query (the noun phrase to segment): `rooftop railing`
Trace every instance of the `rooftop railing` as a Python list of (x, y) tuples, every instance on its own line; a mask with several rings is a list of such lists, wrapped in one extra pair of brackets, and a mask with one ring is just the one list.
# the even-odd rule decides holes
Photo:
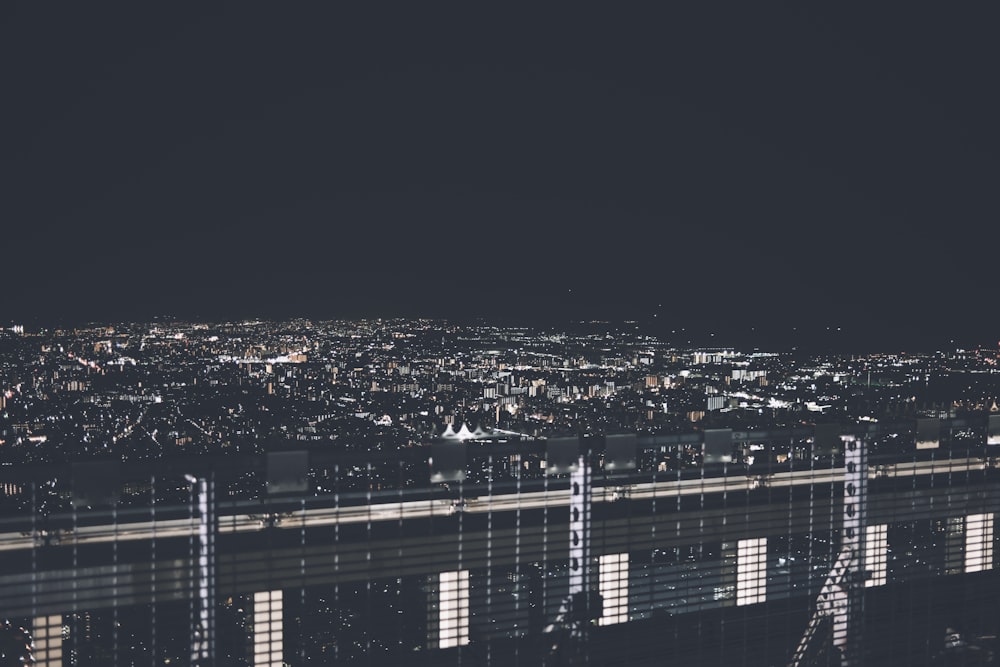
[(181, 458), (139, 462), (87, 461), (61, 466), (0, 466), (0, 613), (11, 625), (4, 635), (21, 642), (20, 627), (32, 637), (36, 664), (560, 664), (808, 664), (917, 664), (990, 654), (998, 589), (994, 523), (1000, 504), (996, 459), (1000, 457), (1000, 425), (994, 415), (979, 418), (736, 432), (723, 429), (654, 438), (623, 434), (528, 440), (499, 435), (479, 441), (439, 441), (394, 452), (339, 453), (282, 448), (257, 456)]

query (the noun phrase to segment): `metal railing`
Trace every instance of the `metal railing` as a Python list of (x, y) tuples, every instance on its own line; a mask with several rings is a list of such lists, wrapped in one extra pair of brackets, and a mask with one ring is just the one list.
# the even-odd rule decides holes
[[(716, 431), (661, 437), (605, 436), (536, 440), (443, 441), (386, 454), (279, 450), (266, 455), (0, 468), (4, 494), (0, 510), (0, 614), (12, 624), (5, 637), (23, 627), (33, 636), (38, 664), (414, 664), (659, 663), (668, 657), (686, 664), (872, 663), (926, 664), (962, 651), (987, 655), (997, 592), (993, 521), (1000, 502), (988, 421), (980, 419), (746, 432)], [(846, 488), (864, 475), (864, 512), (847, 519)], [(868, 456), (862, 471), (850, 467), (849, 443), (862, 445)], [(840, 570), (851, 571), (853, 598), (841, 598)], [(945, 642), (948, 627), (961, 635)]]

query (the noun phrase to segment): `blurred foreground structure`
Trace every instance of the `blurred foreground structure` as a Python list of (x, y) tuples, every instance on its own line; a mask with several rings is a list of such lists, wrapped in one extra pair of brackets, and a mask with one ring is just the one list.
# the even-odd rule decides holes
[[(824, 425), (769, 431), (734, 432), (727, 430), (639, 438), (632, 434), (527, 440), (500, 433), (441, 439), (391, 458), (375, 453), (332, 457), (317, 451), (277, 450), (262, 456), (176, 459), (141, 464), (89, 461), (60, 469), (7, 465), (0, 470), (5, 513), (0, 522), (0, 612), (8, 623), (4, 645), (22, 643), (19, 627), (30, 633), (36, 665), (573, 664), (797, 665), (990, 664), (997, 621), (996, 514), (1000, 509), (996, 418), (850, 426)], [(700, 467), (676, 468), (674, 462), (694, 450)]]

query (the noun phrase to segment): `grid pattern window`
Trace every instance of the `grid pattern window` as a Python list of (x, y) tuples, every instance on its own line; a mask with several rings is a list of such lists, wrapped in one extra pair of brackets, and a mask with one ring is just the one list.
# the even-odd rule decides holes
[(267, 667), (281, 667), (283, 663), (283, 599), (282, 591), (261, 591), (253, 594), (253, 665)]

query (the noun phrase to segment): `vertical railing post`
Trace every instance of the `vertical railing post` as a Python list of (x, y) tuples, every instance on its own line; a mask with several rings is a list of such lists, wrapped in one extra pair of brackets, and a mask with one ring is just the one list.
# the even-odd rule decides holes
[(845, 462), (842, 536), (842, 552), (846, 557), (846, 569), (841, 587), (845, 595), (843, 606), (838, 606), (834, 614), (834, 642), (841, 650), (845, 667), (859, 665), (863, 662), (862, 650), (863, 642), (865, 573), (866, 555), (866, 526), (867, 484), (868, 478), (866, 441), (857, 437), (845, 437)]
[(601, 617), (601, 609), (590, 609), (594, 603), (590, 588), (590, 571), (591, 487), (591, 475), (590, 458), (585, 447), (581, 449), (576, 468), (571, 474), (570, 483), (569, 566), (569, 586), (568, 591), (571, 613), (569, 662), (573, 664), (586, 661), (588, 630), (592, 619)]
[(819, 628), (826, 619), (832, 620), (832, 644), (840, 653), (842, 667), (855, 667), (863, 664), (863, 638), (866, 555), (866, 502), (868, 477), (866, 441), (854, 436), (842, 436), (844, 447), (844, 491), (841, 550), (818, 596), (815, 611), (789, 663), (790, 667), (798, 667), (803, 664)]
[(574, 601), (585, 598), (588, 591), (588, 570), (590, 550), (591, 471), (585, 454), (580, 454), (576, 470), (571, 473), (570, 486), (570, 501), (569, 594)]
[(586, 660), (586, 643), (591, 622), (600, 618), (602, 613), (597, 592), (591, 590), (590, 573), (591, 473), (590, 443), (582, 437), (550, 439), (547, 446), (546, 463), (546, 475), (570, 473), (569, 524), (569, 563), (567, 595), (561, 606), (556, 618), (545, 628), (544, 632), (568, 631), (568, 646), (561, 645), (557, 635), (544, 664), (550, 664), (554, 658), (561, 664), (575, 664)]
[(192, 485), (198, 518), (197, 535), (193, 573), (193, 616), (191, 646), (191, 664), (200, 667), (206, 667), (214, 664), (214, 653), (215, 633), (214, 622), (215, 600), (215, 539), (216, 529), (213, 479), (210, 473), (208, 477), (196, 478), (190, 475), (186, 476), (187, 481)]

